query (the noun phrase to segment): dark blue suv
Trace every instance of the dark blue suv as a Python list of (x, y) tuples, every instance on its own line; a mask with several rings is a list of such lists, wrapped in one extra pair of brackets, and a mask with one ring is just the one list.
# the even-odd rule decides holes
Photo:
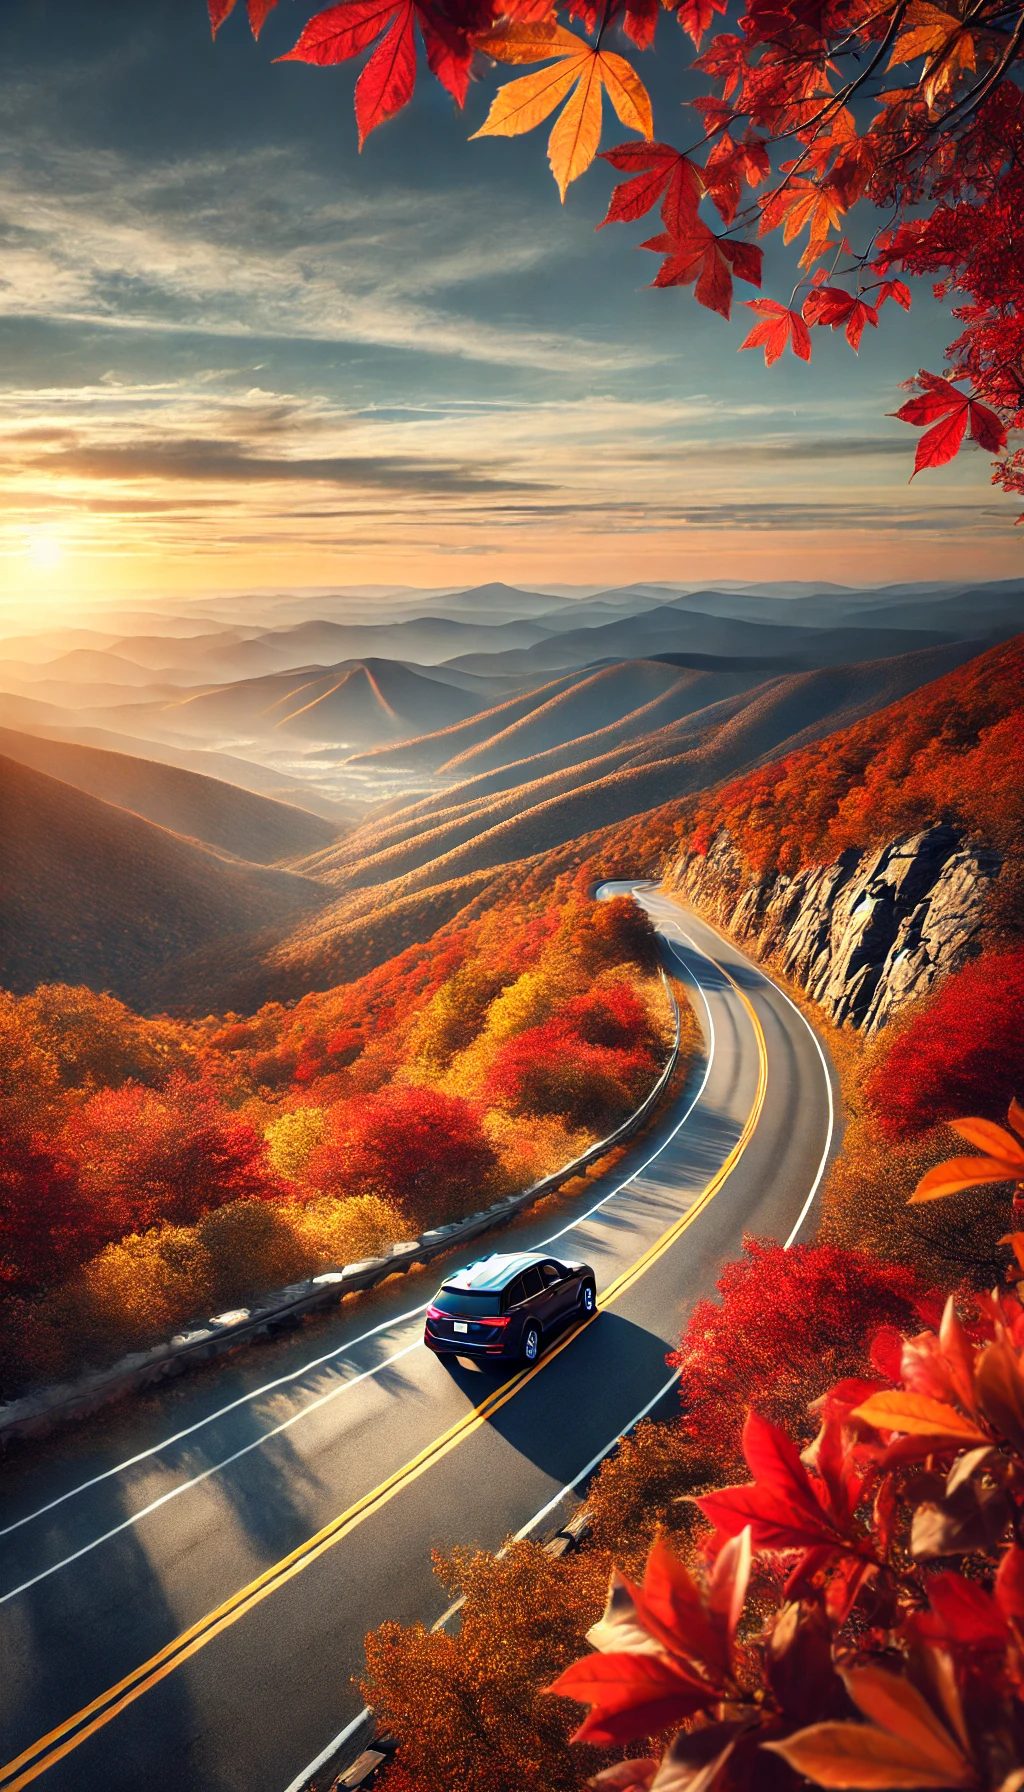
[(595, 1278), (591, 1266), (578, 1262), (566, 1262), (534, 1253), (494, 1254), (450, 1276), (427, 1309), (424, 1344), (439, 1355), (469, 1355), (537, 1360), (545, 1341), (565, 1324), (592, 1315), (596, 1305)]

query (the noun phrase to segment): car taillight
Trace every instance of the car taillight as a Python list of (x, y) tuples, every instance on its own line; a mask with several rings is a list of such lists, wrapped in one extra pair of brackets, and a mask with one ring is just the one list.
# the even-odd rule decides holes
[(427, 1307), (426, 1315), (427, 1319), (439, 1319), (447, 1316), (443, 1311), (435, 1306), (431, 1305)]
[(502, 1327), (510, 1323), (510, 1316), (488, 1316), (479, 1323), (485, 1323), (490, 1325)]

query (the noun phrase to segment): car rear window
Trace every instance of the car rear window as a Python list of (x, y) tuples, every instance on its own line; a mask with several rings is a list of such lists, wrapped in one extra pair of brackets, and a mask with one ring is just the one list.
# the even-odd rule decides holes
[(501, 1299), (499, 1291), (456, 1290), (442, 1287), (433, 1303), (440, 1311), (454, 1316), (479, 1318), (496, 1315), (500, 1312)]

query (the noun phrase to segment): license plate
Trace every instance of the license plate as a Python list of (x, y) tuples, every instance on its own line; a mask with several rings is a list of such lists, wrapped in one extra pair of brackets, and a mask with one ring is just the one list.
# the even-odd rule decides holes
[(468, 1333), (468, 1324), (463, 1322), (453, 1321), (453, 1328), (454, 1332), (464, 1334)]

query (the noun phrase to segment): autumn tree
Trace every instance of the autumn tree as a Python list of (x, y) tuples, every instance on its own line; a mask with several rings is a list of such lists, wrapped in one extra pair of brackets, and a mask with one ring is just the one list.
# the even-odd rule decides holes
[(692, 1310), (678, 1352), (670, 1359), (681, 1371), (680, 1390), (686, 1431), (697, 1443), (714, 1437), (719, 1453), (738, 1455), (743, 1420), (750, 1406), (796, 1429), (807, 1424), (808, 1403), (837, 1379), (867, 1371), (869, 1341), (881, 1326), (904, 1328), (915, 1318), (915, 1297), (921, 1292), (913, 1271), (859, 1251), (828, 1244), (796, 1245), (787, 1250), (775, 1241), (747, 1238), (743, 1258), (726, 1263), (717, 1282), (719, 1301), (701, 1299)]
[(164, 1221), (179, 1225), (192, 1223), (207, 1212), (230, 1201), (275, 1197), (282, 1192), (265, 1160), (263, 1141), (250, 1125), (219, 1106), (214, 1092), (176, 1072), (159, 1092), (131, 1083), (97, 1093), (69, 1120), (64, 1136), (67, 1147), (78, 1160), (83, 1187), (105, 1214), (111, 1238)]
[(108, 1237), (101, 1214), (82, 1189), (73, 1156), (43, 1136), (0, 1121), (0, 1292), (27, 1296), (55, 1284), (83, 1262)]
[[(703, 41), (727, 0), (522, 0), (345, 0), (311, 16), (284, 59), (331, 67), (371, 50), (354, 89), (359, 142), (410, 101), (416, 83), (418, 34), (429, 69), (461, 107), (472, 78), (486, 78), (496, 64), (535, 68), (500, 86), (478, 136), (514, 136), (557, 115), (548, 139), (548, 158), (562, 197), (599, 153), (606, 101), (632, 137), (600, 153), (621, 174), (603, 223), (636, 221), (658, 210), (655, 233), (642, 245), (661, 257), (655, 287), (693, 286), (696, 301), (729, 319), (736, 281), (761, 289), (764, 237), (775, 232), (800, 252), (790, 295), (745, 299), (756, 319), (741, 348), (763, 348), (769, 366), (788, 350), (807, 361), (815, 328), (843, 332), (853, 351), (888, 303), (911, 308), (906, 276), (929, 277), (961, 329), (948, 351), (946, 373), (921, 370), (897, 416), (921, 430), (914, 472), (949, 461), (967, 437), (998, 459), (992, 478), (1011, 491), (1024, 491), (1024, 450), (1007, 451), (1008, 431), (1024, 427), (1024, 100), (1019, 83), (1024, 51), (1024, 9), (1010, 0), (756, 0), (728, 28)], [(692, 102), (698, 118), (682, 146), (657, 136), (651, 100), (626, 48), (652, 52), (662, 9), (689, 35), (712, 90)], [(277, 0), (248, 0), (249, 20), (257, 35)], [(235, 7), (235, 0), (207, 0), (215, 33)]]
[(890, 1043), (883, 1038), (883, 1051), (866, 1083), (864, 1092), (887, 1138), (902, 1138), (967, 1111), (1000, 1120), (1016, 1090), (1024, 1090), (1024, 948), (1008, 952), (986, 954), (943, 982), (938, 994), (909, 1018)]
[(398, 1209), (414, 1231), (455, 1218), (481, 1203), (496, 1168), (496, 1156), (484, 1133), (478, 1104), (433, 1088), (398, 1083), (339, 1104), (328, 1113), (325, 1137), (305, 1164), (305, 1179), (311, 1186), (336, 1195), (374, 1194)]

